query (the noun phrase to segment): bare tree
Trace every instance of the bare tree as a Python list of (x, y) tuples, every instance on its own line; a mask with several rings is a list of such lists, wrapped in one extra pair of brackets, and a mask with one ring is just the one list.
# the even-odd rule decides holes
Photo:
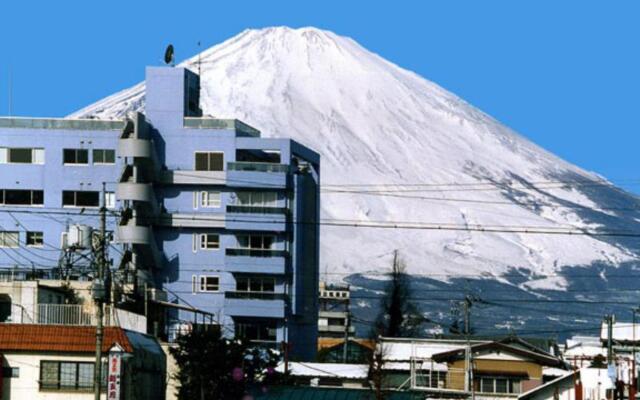
[(411, 300), (411, 290), (409, 277), (406, 273), (406, 266), (395, 249), (394, 254), (392, 267), (388, 275), (390, 279), (381, 303), (381, 311), (376, 322), (376, 331), (377, 335), (389, 337), (414, 337), (419, 335), (420, 325), (425, 321), (419, 313), (415, 305)]

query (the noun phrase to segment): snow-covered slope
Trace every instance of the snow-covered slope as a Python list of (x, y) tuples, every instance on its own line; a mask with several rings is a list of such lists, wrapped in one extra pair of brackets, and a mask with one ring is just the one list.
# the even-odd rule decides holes
[[(246, 31), (202, 53), (202, 108), (207, 115), (238, 118), (261, 130), (265, 137), (291, 137), (322, 154), (322, 217), (329, 220), (420, 222), (466, 225), (529, 227), (552, 229), (571, 227), (607, 230), (639, 230), (638, 199), (618, 189), (598, 177), (554, 156), (443, 88), (364, 49), (353, 40), (313, 28), (292, 29), (283, 27)], [(329, 279), (338, 279), (350, 272), (378, 271), (389, 262), (393, 248), (401, 250), (410, 272), (443, 278), (449, 275), (498, 275), (520, 267), (538, 276), (552, 274), (564, 266), (585, 266), (595, 262), (613, 265), (638, 259), (638, 245), (616, 237), (405, 229), (353, 228), (323, 226), (321, 264)], [(118, 118), (131, 110), (144, 108), (144, 86), (143, 82), (75, 113), (69, 117)], [(527, 283), (533, 288), (560, 288), (567, 283), (561, 278), (542, 276)], [(197, 56), (180, 64), (197, 70)]]

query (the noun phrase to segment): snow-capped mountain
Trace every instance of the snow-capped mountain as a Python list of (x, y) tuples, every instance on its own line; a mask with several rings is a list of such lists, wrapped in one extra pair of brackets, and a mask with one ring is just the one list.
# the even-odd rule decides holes
[[(593, 173), (587, 172), (549, 153), (445, 89), (370, 52), (351, 39), (314, 28), (293, 29), (281, 27), (244, 32), (180, 64), (196, 71), (201, 60), (202, 89), (201, 100), (204, 113), (219, 117), (238, 118), (261, 130), (265, 137), (291, 137), (322, 154), (322, 216), (326, 221), (353, 220), (362, 222), (433, 223), (458, 227), (534, 227), (539, 230), (584, 229), (591, 231), (640, 231), (640, 201)], [(571, 284), (561, 272), (563, 268), (630, 265), (638, 259), (640, 244), (630, 238), (611, 236), (535, 234), (522, 232), (485, 232), (458, 230), (385, 229), (322, 226), (321, 268), (328, 279), (339, 279), (351, 273), (381, 272), (389, 265), (392, 250), (399, 249), (411, 273), (445, 281), (462, 276), (490, 276), (526, 291), (565, 288)], [(143, 82), (74, 113), (69, 117), (118, 118), (133, 110), (144, 109), (145, 86)], [(499, 276), (511, 271), (521, 271), (526, 279), (515, 281)]]

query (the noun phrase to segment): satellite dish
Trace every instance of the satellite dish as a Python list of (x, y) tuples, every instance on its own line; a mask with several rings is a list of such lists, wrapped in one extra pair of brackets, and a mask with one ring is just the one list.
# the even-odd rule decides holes
[(174, 48), (172, 44), (169, 44), (166, 49), (165, 51), (164, 60), (165, 64), (169, 65), (173, 65), (174, 59)]

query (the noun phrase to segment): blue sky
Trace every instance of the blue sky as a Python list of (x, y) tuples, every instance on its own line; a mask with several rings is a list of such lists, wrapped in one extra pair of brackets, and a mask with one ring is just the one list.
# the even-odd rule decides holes
[(207, 48), (248, 28), (284, 25), (295, 27), (315, 26), (351, 37), (372, 51), (443, 86), (549, 150), (586, 169), (598, 172), (634, 192), (640, 193), (640, 123), (637, 117), (640, 107), (637, 96), (640, 91), (640, 54), (638, 50), (640, 5), (639, 1), (454, 1), (269, 1), (102, 1), (44, 1), (17, 0), (0, 2), (0, 116), (8, 113), (8, 75), (12, 69), (14, 114), (36, 116), (62, 116), (116, 91), (142, 80), (144, 65), (159, 64), (166, 43), (174, 43), (180, 60), (198, 52), (197, 41)]

